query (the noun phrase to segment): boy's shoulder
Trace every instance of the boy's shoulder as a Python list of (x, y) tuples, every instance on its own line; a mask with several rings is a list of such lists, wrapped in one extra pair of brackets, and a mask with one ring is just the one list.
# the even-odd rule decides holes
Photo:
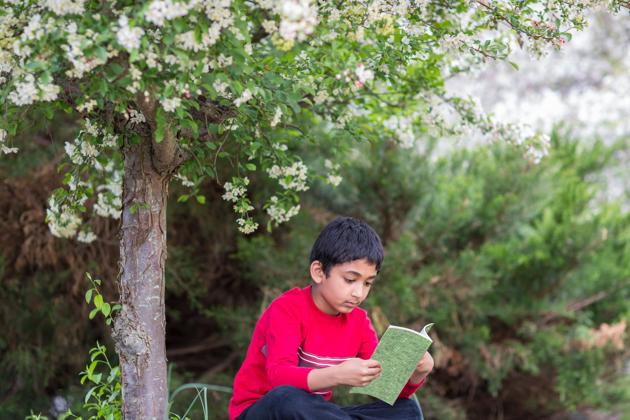
[(290, 307), (299, 307), (304, 305), (309, 302), (305, 299), (308, 297), (306, 293), (311, 291), (307, 288), (309, 287), (303, 288), (295, 287), (284, 292), (278, 296), (269, 304), (268, 309), (274, 307), (278, 307), (278, 306), (287, 308)]

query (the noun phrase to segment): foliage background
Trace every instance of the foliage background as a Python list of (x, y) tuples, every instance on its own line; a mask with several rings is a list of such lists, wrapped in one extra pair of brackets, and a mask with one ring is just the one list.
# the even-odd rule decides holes
[[(418, 139), (426, 147), (416, 156), (391, 143), (358, 145), (339, 171), (345, 180), (336, 190), (322, 182), (303, 195), (303, 211), (295, 220), (269, 234), (261, 232), (245, 239), (235, 229), (231, 206), (220, 198), (224, 190), (216, 184), (203, 185), (206, 204), (176, 202), (180, 192), (176, 186), (169, 203), (169, 255), (167, 267), (167, 351), (172, 367), (170, 389), (189, 381), (229, 385), (242, 360), (256, 318), (272, 298), (288, 288), (307, 284), (307, 256), (317, 232), (338, 213), (362, 218), (374, 225), (385, 241), (387, 256), (377, 287), (365, 305), (379, 330), (389, 322), (415, 327), (436, 321), (434, 355), (437, 367), (426, 387), (418, 394), (428, 419), (486, 419), (565, 418), (575, 414), (630, 419), (629, 341), (624, 329), (630, 319), (630, 226), (627, 189), (609, 198), (610, 168), (617, 168), (616, 186), (627, 184), (628, 142), (615, 140), (628, 132), (624, 121), (595, 120), (585, 126), (601, 128), (619, 121), (612, 131), (593, 130), (603, 141), (585, 138), (584, 122), (569, 121), (569, 129), (553, 134), (551, 155), (536, 166), (523, 160), (521, 152), (506, 145), (483, 145), (465, 150), (470, 143)], [(44, 222), (48, 193), (62, 182), (55, 169), (63, 154), (63, 144), (76, 129), (72, 120), (56, 120), (55, 126), (45, 126), (35, 117), (21, 140), (21, 156), (0, 159), (0, 301), (0, 418), (21, 418), (31, 411), (54, 415), (65, 402), (76, 410), (86, 390), (79, 386), (79, 373), (88, 362), (88, 350), (98, 340), (112, 347), (102, 319), (87, 321), (89, 309), (84, 300), (86, 270), (105, 281), (102, 293), (114, 301), (118, 254), (117, 222), (96, 217), (90, 222), (99, 240), (89, 245), (53, 238)], [(603, 23), (615, 27), (616, 45), (600, 44), (591, 79), (601, 78), (602, 66), (617, 79), (604, 83), (606, 96), (590, 93), (600, 103), (607, 101), (622, 111), (625, 103), (608, 91), (627, 89), (628, 57), (617, 45), (626, 43), (628, 31), (619, 21)], [(479, 77), (494, 86), (506, 86), (522, 105), (534, 74), (547, 81), (546, 69), (521, 68), (518, 85), (500, 77), (495, 67)], [(274, 188), (267, 177), (252, 178), (252, 200), (258, 207)], [(584, 79), (568, 80), (560, 72), (548, 88), (555, 92), (579, 91)], [(219, 419), (225, 416), (227, 395), (211, 392), (212, 411)], [(297, 151), (309, 166), (322, 166), (320, 154), (308, 148)], [(529, 109), (493, 108), (504, 115), (529, 115), (541, 102), (535, 97)], [(176, 413), (185, 411), (187, 393), (175, 407)], [(596, 32), (591, 47), (612, 32)], [(569, 109), (561, 121), (574, 114), (592, 116), (589, 109), (580, 113)], [(573, 95), (568, 109), (584, 101)], [(585, 61), (585, 54), (576, 54), (573, 61)], [(337, 401), (351, 402), (342, 391)], [(475, 81), (463, 85), (484, 87)]]
[[(537, 166), (523, 160), (520, 152), (507, 145), (488, 145), (435, 158), (430, 145), (422, 155), (403, 153), (392, 144), (358, 146), (341, 171), (346, 181), (335, 190), (321, 183), (304, 196), (304, 211), (286, 227), (245, 238), (235, 230), (219, 187), (206, 186), (207, 205), (170, 202), (170, 242), (167, 278), (168, 356), (174, 367), (170, 386), (192, 381), (228, 385), (243, 357), (256, 318), (271, 299), (288, 288), (307, 284), (307, 259), (313, 239), (324, 224), (339, 213), (367, 219), (383, 237), (387, 255), (377, 286), (365, 305), (379, 330), (388, 322), (418, 327), (429, 321), (436, 322), (434, 353), (437, 369), (419, 395), (428, 418), (560, 418), (576, 410), (598, 409), (612, 413), (628, 413), (630, 390), (624, 366), (628, 357), (627, 340), (618, 327), (629, 320), (630, 217), (619, 201), (605, 201), (596, 193), (603, 188), (602, 170), (614, 163), (616, 150), (627, 148), (627, 143), (587, 145), (567, 135), (553, 135), (551, 155)], [(117, 245), (112, 221), (99, 219), (98, 232), (104, 239), (88, 244), (54, 240), (43, 223), (46, 193), (58, 181), (51, 163), (31, 166), (17, 160), (3, 162), (2, 209), (7, 216), (2, 225), (2, 339), (1, 343), (2, 418), (23, 416), (31, 410), (47, 413), (54, 395), (76, 405), (81, 397), (77, 375), (87, 361), (87, 350), (98, 339), (108, 341), (102, 321), (88, 321), (83, 294), (88, 286), (83, 273), (88, 270), (106, 280), (104, 293), (113, 300)], [(213, 412), (222, 418), (228, 396), (211, 392)], [(54, 141), (41, 157), (42, 161), (62, 152)], [(252, 180), (263, 195), (267, 179)], [(613, 325), (613, 330), (601, 330), (603, 324)], [(181, 406), (193, 394), (183, 394)], [(339, 402), (350, 402), (341, 392)]]

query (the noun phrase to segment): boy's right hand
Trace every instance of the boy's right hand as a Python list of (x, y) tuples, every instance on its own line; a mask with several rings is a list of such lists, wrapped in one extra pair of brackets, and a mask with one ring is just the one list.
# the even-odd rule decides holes
[(372, 359), (365, 360), (360, 358), (351, 358), (337, 366), (338, 370), (339, 384), (361, 387), (366, 386), (379, 376), (381, 371), (381, 367), (380, 362)]

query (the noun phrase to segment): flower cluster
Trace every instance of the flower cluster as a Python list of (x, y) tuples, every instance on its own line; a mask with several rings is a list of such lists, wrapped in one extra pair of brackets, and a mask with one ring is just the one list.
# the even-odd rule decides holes
[[(73, 164), (71, 171), (65, 174), (64, 183), (67, 189), (61, 188), (57, 189), (51, 197), (47, 211), (47, 223), (52, 234), (59, 237), (68, 238), (76, 237), (79, 241), (89, 243), (96, 239), (96, 235), (90, 231), (89, 226), (82, 226), (81, 213), (86, 211), (84, 206), (87, 201), (96, 194), (93, 213), (102, 217), (120, 218), (122, 209), (122, 162), (114, 156), (104, 155), (104, 152), (117, 151), (118, 137), (107, 132), (89, 119), (85, 119), (83, 128), (73, 142), (66, 142), (64, 147), (68, 158)], [(91, 169), (90, 173), (84, 170)]]
[(174, 112), (177, 108), (181, 106), (181, 98), (177, 97), (174, 97), (170, 98), (164, 98), (159, 101), (162, 105), (163, 109), (167, 112)]
[(270, 125), (272, 128), (277, 126), (280, 122), (282, 117), (282, 111), (280, 107), (277, 107), (275, 111), (274, 115), (271, 121), (270, 120)]
[(281, 19), (279, 30), (280, 36), (286, 40), (291, 41), (304, 41), (308, 35), (312, 34), (318, 22), (318, 18), (316, 5), (310, 0), (284, 0), (279, 7), (279, 12)]
[(279, 179), (279, 182), (282, 187), (288, 190), (301, 191), (306, 191), (310, 188), (306, 185), (308, 168), (301, 161), (297, 161), (293, 165), (286, 167), (281, 167), (277, 165), (273, 165), (268, 171), (268, 175), (273, 179)]
[(277, 196), (272, 196), (267, 206), (266, 212), (270, 217), (272, 221), (277, 225), (289, 221), (293, 217), (298, 214), (300, 209), (300, 205), (292, 206), (287, 209), (280, 201)]
[(413, 122), (415, 118), (415, 115), (403, 116), (392, 115), (383, 123), (384, 127), (394, 132), (402, 148), (411, 148), (415, 141), (415, 136), (413, 130)]
[(6, 130), (2, 129), (0, 129), (0, 154), (7, 154), (16, 153), (18, 152), (18, 148), (14, 147), (7, 147), (6, 144), (7, 134)]
[(373, 70), (367, 69), (364, 64), (359, 64), (353, 72), (347, 69), (343, 73), (335, 75), (336, 80), (342, 80), (342, 79), (346, 82), (354, 82), (354, 87), (358, 89), (363, 87), (367, 82), (374, 79), (374, 74)]
[(234, 100), (234, 105), (237, 107), (248, 101), (253, 97), (252, 93), (249, 89), (245, 89), (242, 93), (240, 97)]
[(57, 237), (64, 238), (70, 238), (76, 235), (77, 232), (82, 223), (81, 218), (77, 212), (69, 206), (60, 204), (54, 196), (51, 196), (48, 203), (48, 207), (46, 213), (46, 220), (52, 234)]
[(174, 175), (174, 178), (179, 180), (184, 187), (194, 187), (195, 185), (195, 183), (193, 182), (185, 176), (180, 173), (178, 173)]
[(341, 183), (343, 179), (339, 174), (340, 165), (334, 163), (328, 159), (325, 159), (324, 165), (328, 173), (326, 177), (327, 182), (335, 187)]
[(246, 177), (240, 178), (234, 177), (231, 182), (227, 182), (224, 184), (225, 192), (222, 197), (226, 201), (235, 203), (233, 207), (234, 211), (240, 216), (237, 220), (238, 228), (240, 232), (247, 234), (253, 233), (258, 227), (258, 223), (255, 223), (252, 218), (248, 216), (248, 212), (254, 210), (254, 208), (246, 194), (249, 183), (249, 179)]
[(141, 39), (144, 34), (144, 29), (137, 27), (133, 27), (133, 28), (129, 26), (129, 19), (124, 15), (120, 17), (118, 22), (119, 28), (116, 35), (118, 43), (125, 49), (130, 52), (139, 48), (140, 46)]
[(47, 8), (56, 14), (60, 16), (71, 14), (81, 14), (85, 11), (84, 6), (86, 0), (46, 0), (43, 2)]
[(178, 17), (186, 16), (189, 12), (195, 2), (174, 2), (170, 0), (153, 0), (149, 6), (145, 14), (145, 19), (150, 22), (160, 27), (164, 25), (165, 20), (172, 20)]
[(113, 49), (107, 53), (107, 57), (86, 57), (84, 52), (95, 45), (98, 34), (94, 31), (89, 30), (84, 33), (79, 33), (77, 23), (71, 22), (64, 30), (67, 44), (62, 44), (61, 48), (65, 53), (67, 59), (74, 67), (66, 71), (66, 75), (72, 78), (82, 78), (85, 74), (89, 74), (91, 70), (105, 63), (109, 58), (114, 57), (118, 54), (117, 50)]
[(97, 197), (97, 201), (94, 206), (94, 210), (96, 214), (102, 217), (110, 217), (114, 219), (119, 219), (121, 214), (122, 202), (122, 171), (113, 171), (107, 183), (97, 187), (98, 194)]
[(9, 100), (16, 105), (21, 106), (33, 104), (36, 100), (47, 101), (52, 101), (56, 99), (60, 91), (60, 87), (56, 85), (48, 83), (40, 83), (36, 84), (34, 76), (31, 74), (26, 74), (20, 82), (15, 83), (15, 90), (9, 93)]

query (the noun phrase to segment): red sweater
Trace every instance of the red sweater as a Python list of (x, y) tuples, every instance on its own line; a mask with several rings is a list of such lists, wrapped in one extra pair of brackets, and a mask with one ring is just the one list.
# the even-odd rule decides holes
[[(295, 288), (284, 293), (273, 301), (257, 322), (246, 357), (234, 380), (233, 396), (229, 404), (229, 415), (231, 420), (235, 419), (246, 409), (276, 386), (289, 385), (322, 395), (329, 401), (333, 390), (319, 391), (311, 391), (308, 386), (307, 379), (309, 372), (315, 368), (321, 368), (339, 364), (350, 358), (357, 357), (369, 360), (379, 340), (364, 309), (356, 308), (347, 314), (331, 315), (322, 312), (313, 301), (311, 293), (311, 285), (302, 289)], [(400, 397), (409, 398), (421, 385), (408, 383), (401, 392)]]

